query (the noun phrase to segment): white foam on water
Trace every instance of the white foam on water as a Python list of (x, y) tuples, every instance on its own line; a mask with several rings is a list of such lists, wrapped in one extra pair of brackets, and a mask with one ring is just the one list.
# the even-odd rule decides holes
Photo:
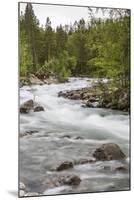
[[(83, 148), (84, 144), (88, 153), (104, 142), (109, 142), (111, 141), (122, 145), (121, 148), (127, 152), (129, 148), (129, 116), (125, 115), (121, 112), (108, 110), (104, 109), (82, 108), (81, 105), (81, 101), (73, 100), (66, 99), (62, 97), (58, 97), (58, 92), (68, 90), (79, 89), (87, 86), (88, 85), (90, 86), (94, 80), (86, 78), (71, 78), (70, 82), (61, 84), (55, 84), (39, 86), (26, 86), (20, 89), (20, 102), (22, 103), (29, 99), (33, 99), (37, 102), (44, 106), (45, 110), (44, 112), (32, 112), (29, 114), (20, 114), (20, 130), (22, 133), (28, 130), (39, 130), (39, 133), (31, 135), (26, 138), (21, 138), (22, 144), (21, 150), (23, 151), (23, 159), (25, 166), (25, 171), (30, 177), (36, 176), (42, 176), (42, 174), (34, 174), (30, 170), (31, 154), (40, 155), (39, 148), (40, 147), (43, 153), (41, 159), (44, 171), (47, 165), (51, 167), (56, 165), (58, 161), (69, 159), (79, 158), (83, 152), (86, 158), (85, 151)], [(113, 173), (109, 175), (99, 172), (101, 165), (98, 161), (98, 164), (91, 164), (77, 165), (71, 170), (79, 175), (82, 180), (89, 179), (94, 179), (94, 181), (98, 179), (119, 179), (124, 178), (128, 176), (128, 174), (118, 173)], [(53, 188), (44, 191), (44, 195), (55, 194), (61, 193), (70, 189), (72, 189), (68, 186), (62, 186)], [(96, 185), (96, 191), (101, 189), (105, 189), (106, 187), (105, 183), (101, 185), (98, 182), (98, 189)], [(38, 170), (40, 166), (40, 163), (33, 167)], [(70, 138), (60, 137), (64, 134), (70, 136)], [(80, 136), (84, 139), (76, 139), (76, 136)], [(44, 136), (48, 133), (48, 137), (36, 137), (38, 136)], [(114, 165), (114, 160), (109, 164)], [(128, 164), (130, 159), (127, 159)], [(87, 150), (89, 145), (89, 151)], [(115, 165), (117, 162), (115, 160)], [(26, 171), (26, 166), (28, 168)], [(56, 149), (55, 151), (52, 149)]]
[(70, 186), (59, 186), (61, 187), (56, 187), (51, 189), (47, 189), (43, 194), (45, 195), (49, 195), (58, 194), (64, 191), (64, 192), (71, 188)]

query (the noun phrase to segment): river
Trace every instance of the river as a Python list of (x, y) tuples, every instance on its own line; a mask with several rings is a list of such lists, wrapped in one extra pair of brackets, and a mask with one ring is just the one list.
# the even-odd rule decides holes
[[(78, 89), (88, 86), (92, 84), (92, 79), (84, 78), (70, 78), (68, 83), (44, 85), (40, 86), (39, 85), (25, 86), (20, 89), (20, 104), (30, 99), (34, 99), (45, 107), (45, 112), (31, 112), (28, 114), (20, 114), (20, 135), (28, 131), (34, 131), (34, 133), (20, 138), (20, 160), (19, 164), (20, 172), (20, 180), (24, 182), (29, 192), (37, 192), (41, 194), (48, 195), (68, 193), (95, 192), (103, 191), (124, 190), (129, 190), (129, 172), (116, 171), (114, 170), (115, 166), (120, 166), (123, 164), (129, 167), (129, 114), (122, 112), (108, 109), (94, 108), (85, 108), (81, 107), (81, 100), (72, 100), (66, 99), (57, 95), (59, 91)], [(90, 164), (75, 165), (72, 169), (65, 170), (60, 172), (51, 170), (64, 161), (72, 161), (91, 157), (94, 150), (103, 143), (112, 142), (118, 144), (127, 156), (126, 161), (109, 161), (97, 162)], [(49, 183), (51, 183), (55, 177), (57, 177), (70, 174), (74, 174), (80, 177), (82, 181), (77, 187), (63, 185), (63, 186), (48, 187)], [(108, 166), (110, 166), (110, 170), (108, 170)]]

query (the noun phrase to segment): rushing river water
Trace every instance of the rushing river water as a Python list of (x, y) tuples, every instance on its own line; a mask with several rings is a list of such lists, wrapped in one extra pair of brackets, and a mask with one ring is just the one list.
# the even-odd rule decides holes
[[(25, 183), (27, 190), (31, 192), (38, 192), (45, 195), (69, 193), (91, 192), (121, 190), (129, 190), (129, 172), (116, 171), (114, 170), (115, 166), (120, 166), (124, 165), (128, 167), (129, 163), (129, 116), (125, 113), (108, 109), (92, 108), (85, 108), (81, 107), (81, 102), (78, 100), (71, 100), (60, 97), (57, 95), (59, 91), (69, 90), (82, 88), (92, 84), (92, 80), (85, 78), (70, 78), (70, 82), (62, 84), (55, 84), (39, 86), (38, 85), (32, 86), (25, 86), (20, 89), (20, 104), (30, 99), (34, 99), (45, 107), (45, 112), (32, 112), (28, 114), (20, 114), (20, 135), (28, 131), (36, 131), (32, 135), (28, 135), (20, 138), (20, 180)], [(123, 162), (119, 161), (106, 161), (89, 164), (76, 165), (71, 169), (66, 170), (59, 172), (53, 171), (51, 170), (64, 161), (72, 161), (91, 157), (94, 150), (103, 143), (107, 143), (112, 142), (118, 144), (127, 156), (127, 160)], [(53, 182), (53, 178), (70, 174), (74, 174), (79, 176), (82, 180), (80, 184), (76, 187), (69, 186), (49, 187), (49, 183)], [(109, 168), (106, 166), (110, 166), (110, 171)]]

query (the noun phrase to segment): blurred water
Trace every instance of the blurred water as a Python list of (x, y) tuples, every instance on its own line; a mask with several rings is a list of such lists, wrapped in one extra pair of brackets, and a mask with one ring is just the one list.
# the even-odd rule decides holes
[[(28, 114), (20, 114), (20, 133), (33, 130), (37, 132), (34, 134), (20, 138), (20, 180), (25, 183), (28, 191), (32, 191), (47, 194), (90, 192), (104, 191), (121, 190), (127, 190), (129, 187), (129, 173), (116, 172), (113, 170), (109, 171), (102, 170), (105, 165), (109, 165), (114, 169), (114, 167), (122, 165), (120, 161), (100, 162), (76, 166), (72, 169), (61, 172), (55, 172), (50, 170), (63, 161), (72, 161), (84, 158), (88, 158), (92, 156), (92, 152), (100, 145), (104, 143), (111, 142), (117, 143), (129, 158), (129, 116), (123, 112), (106, 109), (92, 108), (81, 108), (81, 101), (71, 100), (60, 97), (57, 95), (59, 91), (77, 89), (92, 85), (93, 79), (83, 78), (70, 78), (70, 82), (62, 84), (55, 84), (39, 86), (25, 86), (20, 89), (20, 104), (31, 98), (43, 105), (45, 109), (45, 112), (32, 112)], [(79, 175), (82, 180), (81, 184), (78, 187), (64, 186), (49, 188), (47, 183), (51, 181), (55, 177), (71, 174)], [(125, 165), (129, 164), (128, 159), (126, 160)], [(77, 139), (78, 135), (82, 138)], [(65, 137), (63, 136), (71, 136), (69, 137)]]

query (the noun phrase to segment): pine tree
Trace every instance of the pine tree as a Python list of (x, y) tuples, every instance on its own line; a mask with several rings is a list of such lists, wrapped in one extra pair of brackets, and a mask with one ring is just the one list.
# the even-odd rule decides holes
[(39, 22), (36, 18), (35, 14), (34, 13), (33, 8), (31, 3), (27, 3), (24, 17), (25, 31), (26, 36), (27, 40), (28, 48), (32, 55), (32, 61), (33, 65), (31, 71), (32, 72), (36, 72), (36, 71), (38, 67), (38, 60), (36, 44), (36, 39), (38, 30)]
[(45, 26), (44, 41), (44, 52), (45, 60), (49, 61), (50, 59), (54, 57), (56, 53), (55, 54), (56, 48), (56, 38), (55, 33), (52, 28), (51, 26), (51, 22), (49, 18), (50, 17), (47, 17)]
[(64, 50), (66, 49), (67, 39), (67, 34), (64, 30), (62, 26), (63, 25), (61, 25), (57, 27), (56, 30), (56, 54), (58, 57), (58, 53), (59, 54)]

